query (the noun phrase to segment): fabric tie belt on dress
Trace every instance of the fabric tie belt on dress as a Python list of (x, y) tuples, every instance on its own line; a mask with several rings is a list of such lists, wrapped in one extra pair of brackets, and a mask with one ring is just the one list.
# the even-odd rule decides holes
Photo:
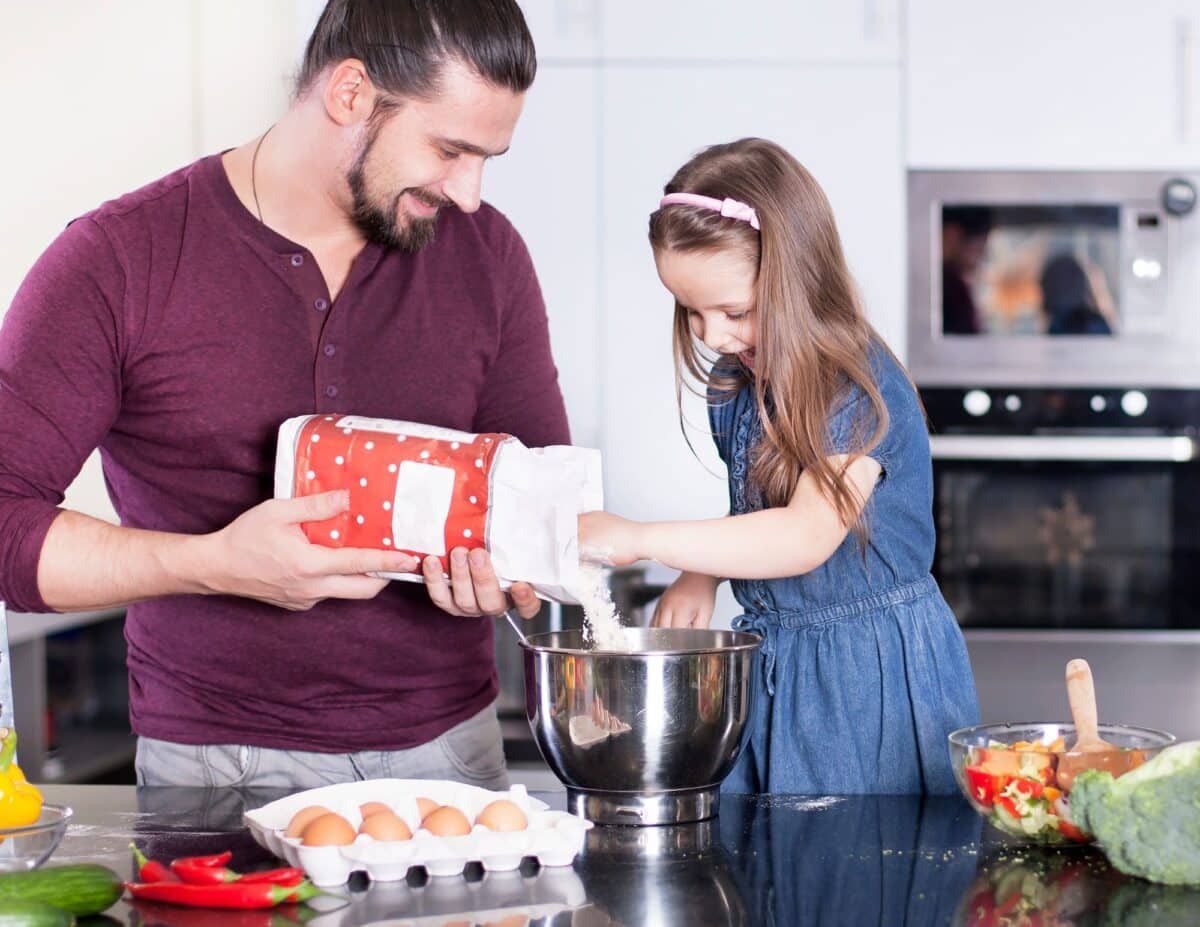
[(817, 627), (879, 611), (885, 608), (915, 599), (938, 590), (936, 582), (931, 575), (918, 580), (848, 601), (809, 610), (775, 609), (764, 608), (748, 611), (734, 618), (731, 624), (734, 630), (755, 633), (762, 638), (761, 652), (765, 687), (769, 695), (775, 695), (775, 670), (778, 636), (781, 631), (797, 631)]

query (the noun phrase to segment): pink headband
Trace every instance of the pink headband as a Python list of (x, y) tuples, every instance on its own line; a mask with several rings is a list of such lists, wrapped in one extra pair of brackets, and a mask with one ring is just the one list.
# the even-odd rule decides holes
[(755, 209), (745, 203), (729, 198), (721, 200), (715, 198), (689, 193), (671, 193), (661, 198), (659, 207), (675, 204), (697, 206), (718, 212), (725, 217), (747, 222), (757, 231), (760, 227)]

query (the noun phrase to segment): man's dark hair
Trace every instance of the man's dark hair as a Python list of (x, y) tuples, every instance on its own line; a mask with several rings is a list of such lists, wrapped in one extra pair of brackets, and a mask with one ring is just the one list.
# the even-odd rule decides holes
[(537, 69), (534, 43), (516, 0), (329, 0), (308, 42), (297, 81), (296, 94), (303, 95), (327, 67), (349, 58), (361, 59), (372, 82), (387, 95), (428, 99), (436, 93), (442, 68), (448, 60), (459, 60), (492, 85), (522, 94), (532, 83)]
[(982, 237), (989, 234), (993, 226), (992, 212), (989, 208), (981, 206), (944, 206), (942, 212), (942, 222), (943, 226), (955, 225), (961, 228), (967, 237)]

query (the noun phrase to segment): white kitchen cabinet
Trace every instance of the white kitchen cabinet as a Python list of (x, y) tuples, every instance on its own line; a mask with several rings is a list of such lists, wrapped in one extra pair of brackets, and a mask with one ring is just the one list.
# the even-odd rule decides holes
[(194, 3), (193, 39), (199, 80), (194, 105), (200, 155), (236, 147), (262, 133), (285, 113), (307, 35), (297, 44), (294, 0), (257, 0), (251, 4), (242, 0), (204, 0)]
[(599, 230), (598, 98), (599, 76), (598, 69), (544, 66), (529, 92), (508, 153), (486, 165), (483, 178), (483, 198), (506, 214), (526, 241), (537, 271), (548, 312), (553, 350), (575, 445), (598, 447), (600, 439), (600, 386), (603, 361), (597, 350), (603, 323), (599, 305), (600, 278)]
[(836, 68), (727, 66), (713, 67), (630, 66), (606, 68), (603, 73), (601, 300), (603, 339), (599, 342), (607, 503), (611, 511), (637, 518), (690, 518), (721, 515), (728, 509), (726, 480), (709, 435), (704, 405), (698, 398), (686, 403), (687, 433), (700, 459), (696, 460), (681, 433), (675, 398), (671, 350), (672, 300), (657, 279), (647, 239), (647, 220), (671, 174), (694, 152), (705, 145), (755, 134), (778, 141), (806, 165), (825, 189), (837, 217), (850, 266), (860, 284), (869, 315), (895, 348), (902, 329), (903, 269), (903, 180), (900, 162), (900, 73), (897, 67)]
[(86, 0), (63, 0), (54, 4), (11, 4), (4, 11), (5, 54), (0, 57), (0, 84), (6, 123), (6, 142), (2, 156), (7, 182), (0, 187), (0, 214), (10, 218), (0, 226), (0, 308), (6, 309), (21, 280), (36, 258), (71, 219), (190, 160), (194, 146), (192, 41), (189, 5), (151, 0), (131, 0), (115, 4), (99, 4)]
[(601, 45), (605, 60), (741, 62), (897, 62), (899, 58), (899, 0), (690, 0), (685, 4), (648, 0), (604, 0)]
[(907, 58), (908, 165), (921, 168), (1139, 168), (1196, 166), (1200, 154), (1200, 0), (1145, 0), (1136, 4), (1118, 0), (1014, 0), (1001, 4), (962, 3), (957, 0), (909, 0), (906, 9)]
[[(195, 82), (191, 4), (142, 0), (100, 5), (89, 0), (63, 0), (53, 4), (10, 4), (4, 10), (5, 54), (0, 57), (0, 83), (9, 141), (0, 156), (8, 182), (0, 186), (0, 215), (10, 218), (0, 226), (0, 311), (4, 312), (32, 264), (70, 220), (193, 159), (198, 132), (193, 106)], [(67, 492), (67, 505), (91, 515), (116, 521), (94, 454), (79, 479)]]
[(568, 60), (578, 61), (598, 58), (600, 54), (601, 20), (602, 8), (610, 0), (518, 0), (536, 45), (539, 64), (543, 65)]
[[(6, 176), (21, 180), (0, 187), (0, 214), (21, 219), (0, 226), (0, 313), (6, 310), (22, 279), (44, 249), (71, 219), (207, 154), (243, 143), (275, 121), (287, 107), (291, 76), (299, 58), (297, 31), (307, 31), (321, 3), (294, 4), (292, 0), (169, 0), (128, 0), (103, 5), (85, 0), (62, 0), (53, 4), (15, 4), (4, 10), (5, 35), (11, 39), (0, 61), (0, 93), (13, 140), (0, 155)], [(95, 453), (66, 494), (66, 506), (98, 517), (116, 521)], [(37, 92), (30, 91), (30, 75), (37, 75)]]

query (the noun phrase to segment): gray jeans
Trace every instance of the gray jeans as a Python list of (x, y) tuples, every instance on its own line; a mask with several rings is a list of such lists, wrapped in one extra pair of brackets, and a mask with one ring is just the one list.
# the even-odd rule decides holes
[(301, 790), (350, 781), (378, 778), (412, 778), (449, 779), (491, 789), (507, 789), (508, 781), (500, 729), (494, 703), (431, 741), (410, 749), (394, 751), (366, 751), (344, 754), (283, 750), (233, 744), (193, 746), (139, 736), (135, 759), (138, 785), (291, 789)]

